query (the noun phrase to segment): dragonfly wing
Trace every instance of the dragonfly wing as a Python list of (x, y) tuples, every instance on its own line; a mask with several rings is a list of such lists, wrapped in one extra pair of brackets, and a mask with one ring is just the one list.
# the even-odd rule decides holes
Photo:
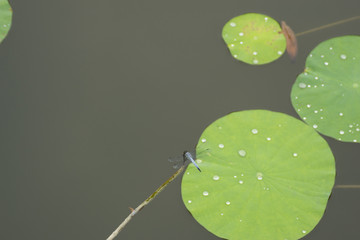
[(201, 171), (199, 167), (195, 161), (193, 160), (196, 159), (196, 154), (195, 150), (193, 151), (189, 151), (189, 152), (193, 158), (194, 159), (188, 158), (184, 158), (183, 154), (182, 156), (171, 157), (167, 160), (171, 163), (173, 163), (173, 168), (176, 169), (180, 168), (185, 162), (190, 161), (196, 166), (199, 171)]
[(183, 160), (182, 156), (175, 156), (177, 157), (172, 157), (168, 158), (168, 161), (173, 164), (173, 168), (176, 169), (180, 168), (184, 163)]
[(178, 164), (174, 164), (172, 167), (175, 169), (178, 169), (184, 164), (180, 163), (176, 163)]

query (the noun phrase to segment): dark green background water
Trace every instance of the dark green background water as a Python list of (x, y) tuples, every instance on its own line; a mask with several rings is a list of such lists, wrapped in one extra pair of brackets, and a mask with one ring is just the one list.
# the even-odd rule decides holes
[[(273, 63), (259, 67), (250, 66), (233, 60), (221, 38), (222, 26), (232, 17), (249, 12), (257, 12), (269, 15), (279, 21), (284, 20), (297, 32), (360, 14), (359, 0), (274, 1), (262, 0), (240, 1), (200, 1), (138, 0), (16, 1), (12, 0), (14, 15), (12, 28), (7, 38), (0, 46), (0, 152), (1, 222), (0, 239), (60, 239), (105, 239), (129, 213), (129, 206), (135, 207), (174, 172), (167, 162), (167, 157), (181, 154), (183, 150), (193, 148), (202, 132), (208, 124), (232, 111), (251, 109), (265, 109), (282, 112), (297, 117), (290, 103), (290, 89), (296, 77), (303, 69), (306, 56), (320, 42), (333, 37), (350, 34), (359, 34), (359, 21), (353, 22), (299, 37), (299, 53), (296, 63), (292, 64), (285, 55)], [(180, 198), (180, 177), (129, 223), (118, 239), (218, 239), (199, 225), (186, 210)], [(303, 239), (360, 239), (359, 223), (360, 209), (359, 204), (360, 190), (346, 190), (334, 189), (327, 210), (319, 225)], [(337, 167), (337, 184), (360, 184), (360, 145), (353, 143), (343, 143), (327, 138), (335, 156)]]

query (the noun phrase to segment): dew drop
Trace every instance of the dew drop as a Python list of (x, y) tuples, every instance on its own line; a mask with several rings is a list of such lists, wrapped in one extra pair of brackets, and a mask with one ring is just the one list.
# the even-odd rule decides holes
[(306, 84), (304, 83), (299, 83), (299, 87), (302, 88), (306, 88)]
[(256, 60), (255, 58), (253, 61), (254, 64), (257, 64), (258, 62), (257, 58)]
[(298, 155), (298, 153), (293, 153), (293, 157), (297, 157)]
[(339, 116), (343, 116), (343, 113), (339, 113)]
[(318, 125), (314, 124), (313, 127), (314, 129), (318, 128)]
[(314, 113), (318, 113), (318, 110), (315, 110)]
[(237, 176), (234, 176), (234, 178), (237, 178)]
[(232, 44), (229, 46), (233, 47), (236, 45)]
[(306, 120), (308, 118), (304, 117), (303, 116), (303, 120)]
[(238, 153), (241, 157), (245, 157), (246, 155), (246, 151), (244, 150), (239, 150)]
[(282, 51), (279, 51), (277, 52), (279, 56), (280, 55), (282, 54)]
[(217, 181), (217, 179), (218, 181), (220, 177), (216, 175), (214, 175), (213, 178), (213, 180)]
[(200, 141), (204, 143), (206, 142), (206, 139), (204, 138)]
[(360, 131), (360, 128), (356, 128), (356, 131)]
[(341, 54), (340, 57), (342, 59), (346, 59), (348, 57), (344, 54)]
[(253, 53), (253, 55), (257, 55), (258, 54), (255, 50)]
[(230, 201), (228, 201), (227, 200), (226, 205), (230, 205)]
[(308, 109), (309, 108), (312, 106), (309, 104), (306, 105)]
[(243, 181), (241, 180), (238, 182), (241, 184), (243, 184)]
[(192, 203), (192, 201), (190, 200), (188, 200), (188, 203)]
[(328, 66), (326, 65), (330, 64), (328, 62), (324, 62), (324, 65)]
[(269, 137), (266, 139), (269, 141), (272, 139)]
[(262, 180), (263, 178), (263, 177), (262, 173), (258, 172), (260, 173), (257, 173), (257, 178), (258, 180)]
[(220, 213), (221, 216), (223, 216), (223, 213)]
[(322, 58), (324, 58), (324, 55), (319, 56)]
[(218, 144), (219, 148), (222, 148), (220, 149), (224, 148), (224, 144), (219, 144), (219, 146)]
[(202, 160), (200, 159), (196, 159), (195, 161), (200, 164), (201, 162), (202, 164)]
[(232, 22), (231, 21), (230, 26), (235, 27), (236, 25), (236, 23)]
[(342, 135), (345, 133), (343, 132), (345, 131), (341, 130), (338, 132)]
[(243, 44), (242, 40), (240, 43), (241, 44)]
[(254, 134), (257, 134), (258, 132), (258, 130), (257, 129), (253, 129), (250, 131)]
[(241, 32), (240, 31), (239, 36), (244, 36), (244, 34), (245, 33)]
[(206, 191), (204, 191), (203, 194), (204, 196), (208, 196), (210, 194)]
[(316, 80), (320, 79), (316, 76), (315, 79)]
[(307, 232), (305, 230), (301, 230), (303, 231), (301, 232), (305, 234)]

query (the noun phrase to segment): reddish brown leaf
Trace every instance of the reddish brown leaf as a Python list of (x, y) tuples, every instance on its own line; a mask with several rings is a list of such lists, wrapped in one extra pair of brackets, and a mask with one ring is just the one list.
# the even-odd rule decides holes
[(292, 29), (283, 21), (281, 22), (282, 32), (286, 39), (286, 46), (287, 52), (291, 60), (294, 61), (297, 55), (298, 49), (297, 45), (297, 41), (294, 33)]

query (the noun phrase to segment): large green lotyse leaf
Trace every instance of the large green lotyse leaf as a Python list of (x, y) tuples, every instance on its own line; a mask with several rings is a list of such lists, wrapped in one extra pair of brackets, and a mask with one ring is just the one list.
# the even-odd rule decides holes
[(254, 13), (248, 13), (233, 18), (224, 25), (222, 33), (222, 36), (230, 51), (230, 52), (235, 59), (254, 65), (266, 64), (279, 58), (284, 53), (286, 46), (286, 40), (279, 23), (270, 17), (262, 14)]
[(200, 172), (190, 163), (182, 179), (182, 198), (187, 208), (196, 220), (209, 231), (222, 238), (228, 239), (259, 240), (298, 239), (303, 237), (315, 227), (323, 215), (328, 199), (333, 187), (335, 178), (335, 164), (333, 155), (326, 141), (312, 128), (301, 121), (285, 114), (262, 110), (252, 110), (231, 113), (217, 120), (207, 127), (201, 136), (196, 149), (197, 155), (197, 162), (203, 172)]
[(9, 30), (11, 25), (12, 15), (12, 10), (7, 0), (0, 0), (0, 44), (6, 36)]
[(295, 83), (292, 88), (291, 97), (292, 104), (295, 109), (301, 118), (316, 130), (323, 134), (345, 142), (360, 142), (360, 36), (341, 36), (325, 41), (319, 44), (307, 57), (305, 70), (297, 78)]

